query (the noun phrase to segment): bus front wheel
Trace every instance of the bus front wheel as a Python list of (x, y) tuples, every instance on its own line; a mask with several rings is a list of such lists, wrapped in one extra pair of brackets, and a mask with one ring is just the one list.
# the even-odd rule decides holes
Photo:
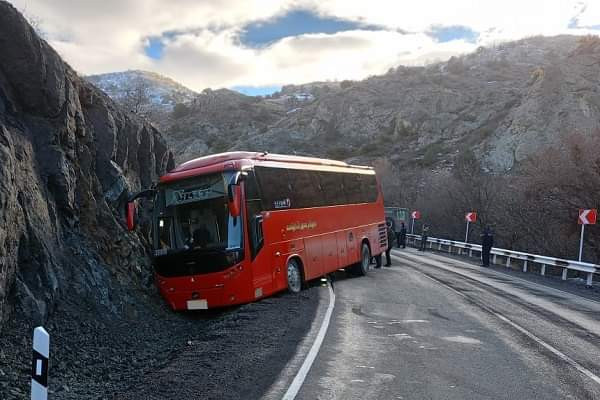
[(288, 261), (287, 268), (287, 279), (288, 289), (291, 293), (295, 294), (300, 292), (302, 288), (302, 273), (299, 265), (296, 260), (293, 259)]

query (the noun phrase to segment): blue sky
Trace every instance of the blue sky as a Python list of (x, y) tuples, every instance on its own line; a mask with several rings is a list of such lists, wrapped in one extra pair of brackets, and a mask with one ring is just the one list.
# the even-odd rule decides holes
[(239, 39), (244, 46), (257, 47), (264, 46), (286, 37), (291, 37), (304, 34), (314, 34), (318, 33), (331, 34), (343, 31), (347, 31), (359, 29), (366, 30), (376, 30), (375, 26), (367, 26), (358, 22), (328, 17), (323, 17), (306, 10), (292, 10), (281, 16), (276, 17), (270, 20), (254, 22), (244, 27)]
[(231, 89), (239, 92), (246, 95), (251, 96), (261, 96), (268, 95), (272, 94), (281, 90), (281, 86), (277, 85), (270, 85), (266, 86), (261, 86), (257, 87), (249, 86), (235, 86), (231, 87)]
[(162, 58), (164, 48), (164, 44), (161, 37), (153, 37), (148, 39), (148, 43), (144, 49), (147, 56), (153, 59), (157, 59), (158, 60)]
[(475, 31), (468, 27), (462, 26), (438, 26), (431, 29), (430, 34), (440, 42), (442, 43), (447, 42), (454, 40), (464, 40), (468, 42), (475, 43), (479, 37), (479, 33)]

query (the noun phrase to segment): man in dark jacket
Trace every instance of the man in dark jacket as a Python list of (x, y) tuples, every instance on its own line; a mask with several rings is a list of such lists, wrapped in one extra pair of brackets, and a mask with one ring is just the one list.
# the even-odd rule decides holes
[(482, 264), (485, 268), (490, 266), (490, 253), (494, 243), (494, 240), (492, 232), (490, 228), (486, 227), (481, 235), (482, 251), (481, 255), (482, 257)]
[(385, 266), (390, 268), (391, 264), (391, 255), (390, 255), (393, 245), (395, 237), (395, 233), (392, 228), (392, 224), (388, 220), (386, 224), (387, 234), (387, 240), (388, 244), (387, 248), (385, 252), (386, 256), (386, 262)]
[(398, 248), (403, 247), (401, 248), (406, 248), (406, 237), (407, 231), (404, 222), (401, 222), (401, 226), (400, 230), (398, 234)]
[(421, 237), (420, 249), (418, 250), (423, 252), (426, 250), (426, 246), (428, 238), (429, 230), (429, 226), (427, 225), (423, 225)]

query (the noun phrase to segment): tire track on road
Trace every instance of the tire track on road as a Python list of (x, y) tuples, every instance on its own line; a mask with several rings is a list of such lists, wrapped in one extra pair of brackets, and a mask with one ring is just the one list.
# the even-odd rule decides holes
[[(600, 376), (592, 371), (592, 367), (598, 368), (598, 364), (590, 365), (590, 363), (577, 361), (573, 358), (538, 336), (529, 330), (507, 317), (502, 313), (495, 310), (472, 295), (465, 292), (467, 292), (464, 288), (456, 287), (451, 283), (422, 270), (416, 261), (410, 260), (393, 255), (393, 257), (407, 266), (465, 299), (471, 304), (492, 315), (542, 347), (551, 353), (560, 360), (565, 362), (582, 374), (600, 386)], [(435, 269), (437, 273), (447, 274), (451, 274), (467, 280), (469, 284), (479, 289), (483, 286), (486, 289), (492, 289), (496, 295), (511, 301), (533, 313), (538, 315), (538, 311), (517, 298), (513, 296), (506, 297), (506, 294), (499, 289), (459, 273), (450, 271), (426, 264), (427, 260), (425, 259), (421, 261), (429, 268)], [(581, 338), (586, 342), (590, 338)], [(554, 323), (554, 319), (546, 322)], [(587, 344), (594, 346), (591, 342)], [(597, 338), (598, 336), (589, 333)]]

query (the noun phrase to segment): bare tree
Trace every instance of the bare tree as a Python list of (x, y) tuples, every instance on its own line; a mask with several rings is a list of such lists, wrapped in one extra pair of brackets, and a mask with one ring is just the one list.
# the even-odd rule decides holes
[[(475, 157), (467, 152), (459, 157), (453, 171), (433, 174), (421, 179), (422, 189), (413, 207), (421, 210), (425, 222), (431, 225), (435, 235), (456, 239), (463, 238), (465, 225), (464, 214), (472, 210), (478, 212), (478, 222), (472, 225), (472, 240), (476, 241), (482, 226), (491, 225), (496, 234), (496, 244), (501, 247), (565, 258), (577, 258), (579, 232), (577, 213), (579, 208), (600, 208), (600, 154), (596, 151), (600, 146), (600, 135), (593, 136), (569, 135), (558, 146), (542, 149), (534, 156), (522, 163), (516, 171), (509, 175), (497, 175), (483, 172)], [(584, 259), (593, 262), (600, 260), (600, 229), (592, 226), (586, 230)]]
[(138, 115), (144, 115), (150, 110), (148, 110), (150, 103), (150, 86), (148, 82), (142, 78), (136, 78), (127, 89), (122, 101), (124, 106), (131, 112)]

